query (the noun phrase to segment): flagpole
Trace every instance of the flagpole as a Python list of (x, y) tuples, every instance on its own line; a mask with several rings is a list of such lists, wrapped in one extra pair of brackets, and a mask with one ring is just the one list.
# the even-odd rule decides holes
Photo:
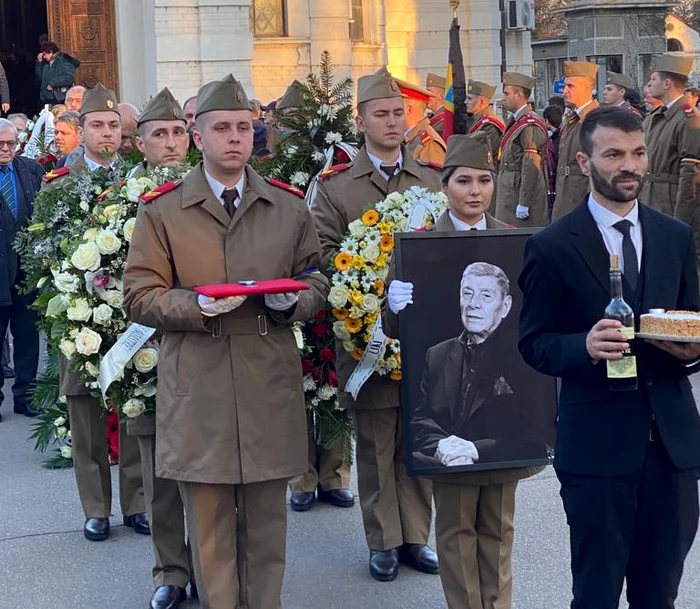
[(458, 19), (458, 10), (460, 3), (461, 0), (449, 0), (451, 6), (453, 10), (453, 19), (456, 20)]

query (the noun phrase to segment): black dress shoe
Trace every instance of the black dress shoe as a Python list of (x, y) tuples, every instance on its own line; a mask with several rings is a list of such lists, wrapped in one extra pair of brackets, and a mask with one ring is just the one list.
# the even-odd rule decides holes
[(431, 548), (423, 544), (412, 544), (406, 543), (399, 549), (399, 556), (400, 562), (409, 566), (418, 571), (430, 574), (435, 574), (439, 573), (439, 567), (437, 555)]
[(84, 535), (88, 540), (95, 541), (102, 541), (108, 539), (110, 532), (110, 523), (108, 518), (88, 518), (84, 525)]
[(13, 408), (15, 414), (22, 414), (28, 417), (33, 418), (39, 416), (41, 412), (33, 408), (30, 403), (26, 402), (19, 402), (14, 404)]
[(290, 502), (290, 506), (293, 511), (300, 512), (308, 511), (313, 508), (315, 501), (315, 492), (308, 492), (306, 493), (292, 493)]
[(326, 491), (318, 490), (318, 501), (331, 504), (333, 506), (345, 508), (353, 507), (355, 502), (355, 495), (348, 489), (337, 489)]
[(398, 552), (396, 549), (386, 550), (387, 551), (370, 550), (370, 556), (369, 567), (370, 575), (375, 579), (382, 582), (393, 581), (398, 576), (399, 562)]
[(123, 524), (128, 527), (133, 528), (136, 533), (144, 535), (150, 535), (151, 533), (148, 518), (146, 513), (137, 513), (132, 515), (123, 517)]
[(187, 597), (185, 589), (178, 586), (170, 585), (164, 585), (156, 588), (151, 598), (150, 605), (150, 609), (176, 609), (179, 607), (180, 603), (185, 601)]

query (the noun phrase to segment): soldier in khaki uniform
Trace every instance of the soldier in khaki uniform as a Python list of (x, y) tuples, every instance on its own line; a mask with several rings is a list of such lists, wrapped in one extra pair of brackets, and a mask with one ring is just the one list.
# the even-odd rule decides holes
[(562, 131), (560, 140), (556, 186), (556, 195), (552, 215), (553, 222), (572, 210), (583, 198), (589, 190), (589, 178), (583, 174), (576, 158), (580, 148), (579, 139), (582, 122), (591, 111), (599, 107), (599, 102), (592, 97), (599, 65), (588, 62), (568, 61), (564, 63), (565, 77), (564, 96), (567, 106), (572, 110)]
[[(144, 414), (127, 422), (128, 434), (137, 437), (141, 458), (144, 493), (150, 524), (155, 560), (153, 575), (155, 588), (150, 603), (150, 609), (176, 609), (186, 598), (186, 586), (192, 579), (189, 551), (186, 541), (184, 510), (177, 483), (173, 480), (161, 478), (155, 475), (155, 458), (156, 440), (155, 417), (150, 414)], [(138, 133), (134, 143), (144, 155), (144, 162), (136, 166), (128, 176), (134, 178), (146, 176), (148, 168), (165, 167), (174, 167), (185, 162), (189, 141), (184, 112), (170, 91), (166, 87), (149, 101), (138, 119), (137, 125)]]
[(467, 110), (469, 118), (469, 135), (481, 131), (487, 136), (494, 161), (497, 162), (499, 149), (505, 130), (505, 123), (498, 117), (493, 108), (491, 101), (496, 91), (496, 86), (470, 79), (467, 88)]
[(627, 99), (627, 92), (634, 89), (634, 82), (627, 76), (610, 71), (606, 72), (606, 82), (603, 93), (604, 101), (606, 105), (617, 106), (626, 108), (640, 116), (642, 116), (638, 109), (631, 105)]
[[(286, 557), (286, 487), (289, 479), (307, 470), (306, 419), (300, 360), (291, 324), (311, 318), (323, 306), (328, 290), (327, 280), (319, 271), (320, 249), (312, 218), (302, 198), (289, 189), (268, 183), (246, 164), (252, 154), (253, 132), (249, 101), (240, 83), (231, 76), (204, 85), (199, 91), (194, 138), (204, 160), (167, 192), (140, 207), (124, 276), (125, 309), (132, 320), (161, 330), (156, 421), (156, 476), (178, 481), (184, 505), (198, 589), (203, 609), (279, 609)], [(260, 296), (233, 296), (214, 299), (196, 294), (192, 287), (207, 284), (234, 284), (246, 280), (267, 280), (295, 277), (309, 286), (308, 291)]]
[(443, 132), (445, 109), (444, 99), (446, 90), (446, 81), (445, 77), (437, 75), (433, 73), (428, 73), (426, 80), (426, 88), (435, 96), (429, 99), (427, 108), (430, 120), (431, 127), (443, 138)]
[(549, 208), (547, 186), (545, 176), (544, 158), (547, 144), (547, 127), (529, 108), (528, 101), (536, 80), (526, 75), (507, 71), (503, 77), (503, 104), (513, 115), (507, 126), (499, 151), (499, 169), (495, 215), (498, 220), (515, 227), (522, 228), (545, 226), (548, 222)]
[(445, 155), (446, 145), (442, 138), (430, 125), (430, 120), (425, 115), (428, 103), (434, 96), (430, 91), (410, 82), (396, 79), (401, 93), (403, 96), (407, 130), (405, 135), (406, 147), (416, 160), (442, 165)]
[[(107, 539), (110, 533), (110, 517), (112, 498), (112, 491), (107, 442), (106, 409), (98, 399), (91, 396), (80, 373), (69, 371), (69, 363), (62, 355), (59, 360), (60, 393), (66, 396), (70, 419), (74, 468), (80, 499), (85, 515), (84, 535), (88, 540), (99, 541)], [(80, 133), (84, 146), (84, 156), (78, 158), (72, 166), (47, 175), (46, 188), (61, 187), (61, 175), (74, 175), (115, 164), (121, 135), (120, 117), (114, 92), (98, 83), (95, 88), (86, 91), (80, 113)], [(140, 458), (137, 440), (128, 435), (126, 421), (121, 421), (120, 426), (119, 477), (120, 501), (124, 524), (143, 534), (151, 534), (145, 510)], [(60, 177), (51, 180), (52, 174)]]
[[(543, 468), (532, 467), (481, 472), (439, 475), (432, 478), (436, 507), (436, 535), (441, 581), (449, 609), (505, 609), (511, 607), (512, 585), (511, 554), (513, 545), (515, 496), (518, 480), (534, 475)], [(474, 230), (501, 230), (508, 227), (488, 214), (494, 187), (495, 167), (489, 144), (482, 132), (468, 136), (456, 135), (450, 137), (442, 180), (443, 190), (448, 198), (450, 207), (436, 223), (435, 231)], [(411, 283), (392, 280), (390, 272), (387, 305), (383, 312), (384, 325), (389, 336), (398, 337), (398, 315), (412, 301), (413, 287)], [(463, 205), (465, 189), (469, 189), (472, 200), (481, 200), (481, 207)], [(491, 176), (491, 181), (483, 181), (484, 176)]]
[[(341, 406), (352, 409), (357, 437), (356, 450), (359, 494), (367, 542), (370, 550), (370, 574), (381, 582), (396, 579), (400, 560), (423, 572), (434, 573), (438, 572), (437, 556), (427, 545), (431, 518), (431, 488), (429, 482), (408, 477), (403, 457), (399, 383), (374, 374), (361, 389), (356, 402), (343, 389), (357, 364), (338, 342), (337, 359)], [(358, 82), (358, 129), (365, 134), (366, 143), (352, 163), (327, 172), (320, 181), (312, 211), (322, 246), (322, 268), (326, 269), (336, 254), (351, 222), (361, 217), (367, 205), (383, 200), (390, 192), (403, 192), (414, 185), (438, 191), (440, 187), (440, 171), (411, 157), (403, 143), (405, 119), (401, 93), (395, 80), (384, 67), (372, 75), (361, 77)]]

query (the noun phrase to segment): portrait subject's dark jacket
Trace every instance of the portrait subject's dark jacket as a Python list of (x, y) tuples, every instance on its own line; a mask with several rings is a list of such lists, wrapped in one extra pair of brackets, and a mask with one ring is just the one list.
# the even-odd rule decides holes
[[(558, 470), (586, 475), (609, 476), (630, 475), (641, 471), (646, 457), (652, 425), (656, 427), (674, 465), (679, 469), (700, 468), (700, 419), (688, 375), (698, 369), (639, 339), (635, 340), (639, 386), (637, 391), (616, 392), (609, 389), (604, 362), (593, 363), (586, 349), (586, 335), (602, 317), (611, 297), (609, 282), (609, 255), (599, 230), (588, 208), (586, 197), (572, 212), (528, 240), (520, 283), (525, 298), (521, 314), (519, 347), (524, 359), (540, 373), (561, 378), (555, 465)], [(693, 232), (689, 226), (641, 204), (639, 212), (643, 238), (641, 274), (635, 293), (624, 281), (624, 298), (634, 310), (638, 330), (640, 314), (654, 308), (697, 311), (700, 305)]]

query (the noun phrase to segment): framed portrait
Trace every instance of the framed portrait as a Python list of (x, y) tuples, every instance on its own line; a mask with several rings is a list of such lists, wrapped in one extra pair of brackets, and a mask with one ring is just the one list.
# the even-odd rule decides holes
[(396, 252), (397, 278), (413, 284), (413, 302), (399, 314), (402, 373), (402, 400), (407, 467), (412, 475), (458, 473), (548, 464), (553, 458), (557, 402), (556, 379), (540, 374), (526, 364), (518, 350), (518, 330), (522, 296), (518, 284), (526, 240), (535, 230), (517, 230), (403, 233), (397, 236)]

